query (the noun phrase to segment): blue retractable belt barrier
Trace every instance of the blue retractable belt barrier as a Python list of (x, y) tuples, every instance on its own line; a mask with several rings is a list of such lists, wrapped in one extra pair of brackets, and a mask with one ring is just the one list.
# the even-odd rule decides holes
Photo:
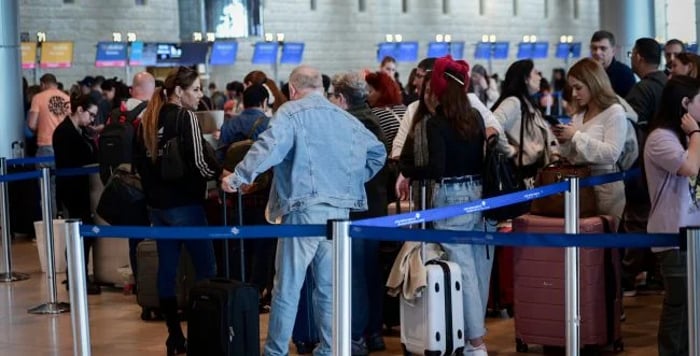
[(294, 237), (326, 236), (327, 225), (281, 225), (247, 226), (238, 227), (234, 226), (214, 227), (205, 226), (199, 227), (185, 227), (181, 226), (169, 227), (118, 226), (81, 225), (80, 230), (81, 235), (85, 237), (118, 237), (160, 239), (232, 239)]
[(490, 233), (474, 231), (437, 230), (403, 229), (380, 227), (357, 226), (353, 225), (350, 229), (350, 237), (355, 238), (400, 241), (422, 241), (434, 243), (448, 243), (486, 245), (554, 247), (572, 247), (572, 246), (601, 248), (606, 247), (648, 247), (679, 246), (680, 234), (575, 234), (529, 233)]
[(54, 156), (41, 156), (39, 157), (32, 157), (22, 158), (8, 159), (7, 164), (11, 166), (26, 165), (42, 163), (54, 163)]
[(67, 168), (59, 169), (55, 171), (55, 175), (60, 177), (73, 176), (89, 175), (99, 173), (99, 167), (95, 166), (85, 167)]
[(441, 208), (437, 208), (389, 216), (355, 221), (353, 225), (384, 227), (396, 227), (444, 219), (465, 214), (478, 212), (544, 197), (564, 192), (568, 190), (569, 182), (560, 182), (549, 185), (507, 194), (484, 200), (477, 200), (470, 202)]
[(0, 182), (8, 182), (24, 180), (32, 179), (36, 179), (41, 177), (41, 171), (31, 171), (29, 172), (23, 172), (4, 175), (0, 175)]
[(641, 170), (638, 168), (636, 168), (631, 170), (623, 172), (606, 174), (604, 175), (594, 176), (590, 177), (580, 180), (580, 187), (588, 187), (600, 185), (609, 183), (617, 181), (626, 180), (630, 179), (635, 178), (641, 175)]

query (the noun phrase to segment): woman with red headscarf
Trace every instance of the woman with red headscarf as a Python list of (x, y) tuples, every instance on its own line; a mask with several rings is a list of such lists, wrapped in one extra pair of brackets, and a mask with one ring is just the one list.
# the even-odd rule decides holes
[[(449, 56), (436, 60), (429, 84), (425, 89), (423, 99), (429, 113), (424, 125), (416, 123), (403, 148), (400, 160), (400, 169), (403, 175), (412, 179), (434, 180), (432, 206), (437, 207), (459, 204), (481, 199), (482, 191), (481, 173), (484, 160), (484, 146), (486, 135), (483, 119), (477, 110), (473, 109), (466, 94), (469, 83), (469, 65), (463, 60), (456, 61)], [(483, 338), (486, 332), (484, 321), (489, 288), (489, 279), (493, 260), (488, 257), (493, 254), (493, 246), (483, 246), (464, 244), (442, 244), (447, 259), (458, 264), (462, 272), (464, 328), (466, 342), (464, 355), (488, 355)], [(477, 212), (435, 221), (433, 226), (437, 229), (468, 231), (483, 231), (493, 225), (486, 222), (481, 213)], [(422, 129), (426, 131), (427, 145), (419, 144)]]

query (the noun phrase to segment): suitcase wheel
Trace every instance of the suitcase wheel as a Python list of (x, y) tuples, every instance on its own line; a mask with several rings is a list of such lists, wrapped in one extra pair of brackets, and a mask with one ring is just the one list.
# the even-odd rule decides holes
[(528, 351), (528, 345), (519, 338), (516, 338), (516, 351), (519, 353), (527, 353)]
[(404, 345), (402, 342), (401, 347), (403, 351), (403, 355), (406, 356), (411, 356), (411, 353), (407, 351), (405, 344)]
[(624, 342), (620, 339), (616, 340), (615, 340), (613, 344), (613, 348), (614, 352), (618, 353), (619, 352), (623, 352), (624, 350)]

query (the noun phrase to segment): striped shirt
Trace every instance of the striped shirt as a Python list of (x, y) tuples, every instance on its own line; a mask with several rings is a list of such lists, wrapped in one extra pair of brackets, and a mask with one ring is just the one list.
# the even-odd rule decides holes
[(384, 135), (387, 142), (393, 142), (399, 128), (401, 122), (407, 108), (402, 104), (389, 107), (376, 107), (371, 109), (378, 119), (379, 121), (380, 127)]

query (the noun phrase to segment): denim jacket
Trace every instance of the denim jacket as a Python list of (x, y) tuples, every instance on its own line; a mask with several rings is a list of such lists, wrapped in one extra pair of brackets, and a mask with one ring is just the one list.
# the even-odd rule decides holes
[(268, 205), (269, 219), (274, 220), (293, 211), (300, 211), (315, 204), (327, 204), (339, 208), (347, 208), (353, 211), (363, 211), (367, 209), (367, 201), (364, 183), (371, 179), (384, 166), (386, 151), (384, 144), (351, 115), (331, 103), (319, 93), (311, 93), (303, 98), (285, 103), (271, 120), (269, 128), (261, 134), (248, 152), (243, 161), (237, 165), (230, 183), (235, 187), (253, 182), (256, 176), (273, 167), (274, 176)]

